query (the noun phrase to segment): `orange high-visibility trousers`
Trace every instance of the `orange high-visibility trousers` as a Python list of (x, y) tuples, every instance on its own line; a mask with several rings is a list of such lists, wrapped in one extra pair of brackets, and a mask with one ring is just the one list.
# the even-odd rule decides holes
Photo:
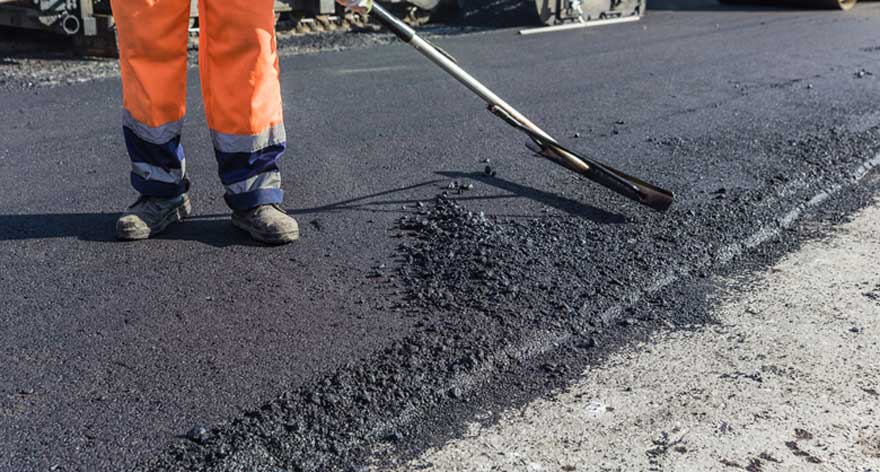
[[(245, 209), (264, 204), (282, 203), (278, 160), (286, 149), (274, 24), (274, 0), (199, 0), (200, 45), (199, 61), (203, 100), (227, 203), (234, 209)], [(174, 197), (187, 191), (189, 184), (181, 138), (182, 126), (186, 111), (188, 21), (190, 16), (190, 0), (111, 0), (113, 13), (117, 26), (123, 87), (123, 131), (132, 166), (131, 184), (144, 196)]]

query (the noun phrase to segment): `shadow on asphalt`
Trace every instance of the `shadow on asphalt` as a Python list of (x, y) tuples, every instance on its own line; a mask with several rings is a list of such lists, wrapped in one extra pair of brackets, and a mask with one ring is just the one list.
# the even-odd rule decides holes
[(392, 207), (398, 212), (401, 205), (413, 205), (424, 201), (424, 199), (412, 198), (401, 198), (385, 200), (375, 200), (377, 198), (432, 185), (446, 183), (448, 179), (470, 179), (507, 191), (511, 195), (500, 195), (465, 197), (449, 196), (453, 200), (493, 200), (513, 198), (527, 198), (560, 210), (574, 216), (588, 219), (594, 222), (604, 224), (620, 224), (628, 222), (624, 216), (601, 209), (558, 195), (478, 172), (457, 172), (439, 171), (435, 173), (446, 178), (431, 180), (408, 186), (371, 194), (317, 207), (286, 210), (293, 216), (355, 210), (383, 211), (376, 207), (387, 206)]
[(517, 197), (531, 199), (547, 206), (552, 207), (576, 217), (584, 218), (600, 224), (622, 224), (627, 222), (626, 218), (619, 214), (585, 204), (581, 202), (552, 193), (537, 189), (483, 173), (477, 172), (436, 172), (440, 175), (453, 179), (471, 179), (509, 192)]
[(70, 213), (67, 214), (0, 215), (0, 241), (74, 237), (81, 240), (103, 242), (115, 241), (113, 230), (115, 222), (119, 215), (118, 213)]
[[(85, 241), (98, 242), (118, 242), (114, 232), (115, 222), (120, 213), (71, 213), (65, 214), (0, 215), (0, 241), (64, 238), (74, 238)], [(173, 225), (154, 239), (195, 241), (217, 247), (237, 246), (261, 246), (245, 233), (231, 225), (228, 214), (215, 217), (194, 216), (179, 224)]]
[(161, 240), (170, 240), (193, 241), (202, 243), (219, 248), (234, 246), (243, 246), (262, 247), (267, 245), (255, 241), (245, 232), (233, 226), (230, 220), (230, 215), (205, 216), (200, 215), (187, 218), (182, 223), (170, 226), (165, 232), (155, 238)]
[(377, 211), (374, 207), (380, 205), (397, 205), (415, 204), (425, 199), (402, 199), (375, 201), (374, 198), (386, 196), (426, 186), (439, 184), (444, 181), (439, 179), (435, 179), (407, 186), (379, 192), (359, 197), (352, 198), (329, 204), (317, 207), (294, 209), (286, 209), (289, 215), (294, 215), (317, 214), (331, 212), (351, 210), (368, 209), (372, 211)]
[[(469, 200), (491, 200), (513, 198), (527, 198), (577, 217), (587, 219), (600, 224), (620, 224), (628, 222), (624, 216), (585, 204), (568, 198), (479, 172), (442, 172), (436, 172), (445, 179), (433, 179), (420, 183), (344, 200), (335, 203), (310, 208), (288, 209), (288, 213), (294, 216), (356, 210), (383, 211), (376, 207), (391, 206), (398, 212), (400, 205), (413, 205), (425, 200), (416, 198), (376, 199), (428, 186), (446, 183), (447, 179), (470, 179), (506, 191), (510, 195), (460, 197)], [(102, 242), (117, 242), (114, 232), (115, 222), (120, 213), (69, 213), (62, 214), (0, 215), (0, 241), (64, 238), (73, 237), (83, 241)], [(154, 239), (196, 241), (216, 247), (241, 246), (263, 246), (253, 240), (244, 232), (232, 226), (228, 214), (194, 215), (180, 224), (173, 225)]]

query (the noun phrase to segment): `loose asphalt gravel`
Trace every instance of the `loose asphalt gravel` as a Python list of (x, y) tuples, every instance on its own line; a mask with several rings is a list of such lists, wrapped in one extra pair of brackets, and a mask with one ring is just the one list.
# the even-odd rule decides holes
[(277, 249), (255, 245), (229, 225), (214, 171), (194, 70), (191, 75), (190, 116), (185, 128), (196, 216), (153, 241), (129, 244), (113, 242), (112, 227), (117, 212), (133, 199), (118, 124), (120, 86), (113, 77), (69, 85), (1, 88), (0, 187), (0, 261), (4, 303), (0, 309), (0, 470), (350, 470), (408, 455), (455, 435), (477, 414), (526, 401), (580, 373), (580, 367), (660, 327), (684, 328), (707, 321), (708, 274), (768, 263), (809, 235), (795, 218), (839, 220), (868, 201), (877, 188), (871, 168), (880, 152), (879, 5), (867, 3), (848, 13), (718, 7), (697, 2), (659, 5), (639, 23), (525, 38), (506, 30), (434, 38), (460, 63), (565, 143), (676, 192), (677, 204), (666, 214), (652, 213), (528, 153), (519, 134), (490, 115), (468, 93), (404, 45), (395, 44), (282, 58), (285, 111), (292, 149), (284, 164), (288, 207), (304, 228), (301, 242)]

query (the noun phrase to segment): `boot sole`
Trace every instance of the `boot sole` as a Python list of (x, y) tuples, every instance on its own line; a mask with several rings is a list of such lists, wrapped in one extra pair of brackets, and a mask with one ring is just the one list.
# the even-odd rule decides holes
[(279, 245), (290, 243), (299, 239), (299, 229), (291, 232), (278, 234), (272, 233), (264, 233), (249, 227), (234, 218), (232, 220), (232, 225), (246, 232), (255, 240), (264, 244)]
[(157, 235), (163, 231), (171, 224), (178, 222), (191, 215), (192, 209), (190, 199), (186, 198), (183, 203), (173, 211), (168, 213), (165, 218), (154, 225), (144, 230), (138, 230), (123, 232), (117, 232), (117, 238), (121, 240), (127, 241), (144, 240)]

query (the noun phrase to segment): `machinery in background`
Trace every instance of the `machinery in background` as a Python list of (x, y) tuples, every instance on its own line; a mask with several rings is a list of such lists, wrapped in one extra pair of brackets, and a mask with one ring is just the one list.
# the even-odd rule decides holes
[(113, 21), (110, 10), (110, 0), (0, 0), (0, 26), (48, 31), (71, 37), (77, 49), (86, 54), (116, 52), (116, 41)]
[[(575, 26), (592, 22), (603, 23), (637, 18), (644, 14), (646, 0), (378, 0), (387, 8), (411, 25), (420, 25), (436, 18), (478, 26)], [(78, 51), (83, 54), (112, 55), (116, 53), (115, 30), (109, 0), (0, 0), (0, 26), (48, 31), (71, 37)], [(281, 30), (287, 29), (302, 33), (317, 32), (363, 26), (365, 19), (342, 11), (334, 0), (276, 0), (276, 16)], [(798, 3), (813, 7), (847, 10), (854, 6), (858, 0), (793, 0)], [(197, 33), (198, 17), (197, 0), (192, 0), (191, 30)], [(724, 3), (743, 3), (749, 0), (718, 0)], [(499, 24), (493, 20), (506, 15), (506, 20)]]
[(544, 0), (536, 3), (541, 22), (548, 26), (557, 26), (569, 23), (580, 23), (601, 20), (608, 20), (641, 16), (644, 12), (645, 4), (644, 0), (569, 0), (564, 2), (549, 0)]
[[(411, 25), (418, 26), (434, 19), (457, 21), (476, 26), (499, 26), (495, 19), (506, 18), (507, 23), (523, 26), (558, 25), (568, 23), (638, 16), (643, 13), (645, 0), (378, 0), (388, 9)], [(117, 53), (114, 23), (109, 0), (0, 0), (0, 26), (48, 31), (71, 37), (78, 52), (87, 55), (113, 55)], [(367, 19), (343, 11), (333, 0), (276, 0), (276, 15), (279, 30), (291, 30), (301, 33), (318, 32), (363, 26)], [(197, 0), (192, 0), (190, 27), (194, 35), (198, 30), (198, 15)]]
[[(46, 31), (71, 37), (78, 53), (90, 55), (117, 55), (115, 28), (109, 0), (0, 0), (0, 27), (5, 27)], [(290, 29), (301, 33), (316, 32), (348, 28), (354, 25), (363, 25), (364, 19), (343, 11), (333, 0), (276, 0), (276, 18), (279, 23), (279, 29)], [(420, 24), (428, 20), (430, 14), (441, 9), (441, 0), (383, 0), (386, 4), (392, 7), (411, 23)], [(198, 15), (197, 0), (191, 0), (190, 30), (194, 33), (198, 32)]]

